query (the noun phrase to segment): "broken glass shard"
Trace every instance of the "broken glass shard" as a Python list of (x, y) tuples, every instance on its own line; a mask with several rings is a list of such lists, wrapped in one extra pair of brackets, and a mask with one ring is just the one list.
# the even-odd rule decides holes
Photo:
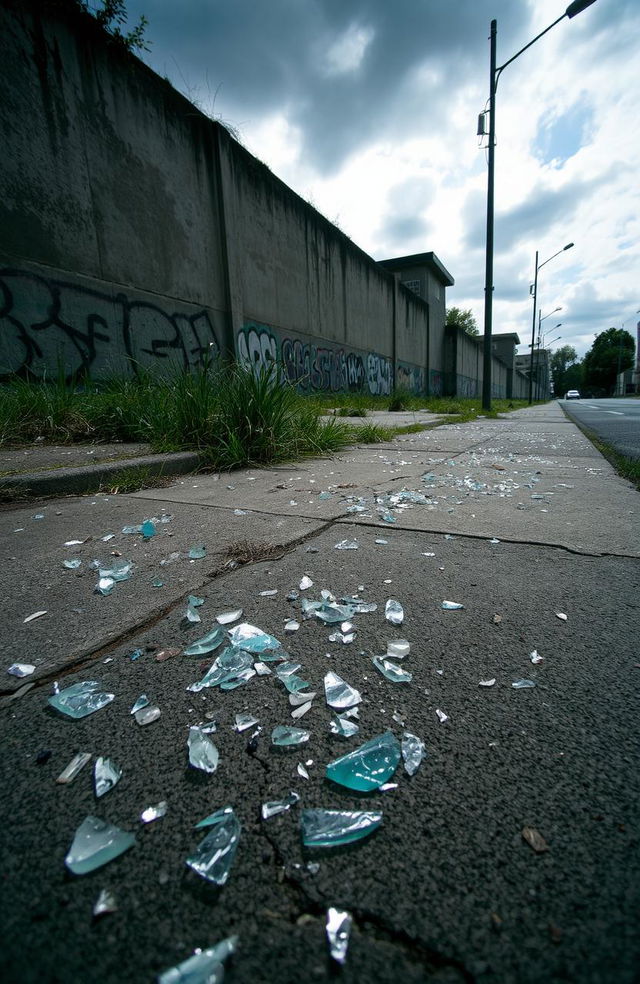
[(187, 689), (193, 692), (198, 692), (204, 688), (228, 684), (237, 681), (241, 683), (255, 674), (253, 667), (253, 660), (250, 654), (232, 647), (226, 647), (214, 661), (204, 677), (199, 681), (190, 685)]
[(203, 559), (206, 555), (206, 547), (202, 544), (191, 546), (188, 555), (190, 559)]
[(310, 732), (297, 728), (286, 726), (277, 726), (272, 730), (271, 737), (272, 745), (283, 747), (299, 745), (309, 740)]
[(23, 624), (25, 624), (35, 620), (48, 613), (45, 609), (44, 611), (38, 611), (28, 616), (23, 620)]
[(530, 655), (530, 659), (533, 664), (537, 664), (543, 661), (544, 658), (538, 654), (537, 650), (533, 650)]
[(228, 878), (238, 845), (241, 827), (233, 809), (229, 811), (218, 811), (221, 815), (214, 825), (212, 829), (198, 846), (192, 855), (186, 859), (186, 864), (202, 877), (220, 886), (224, 885)]
[(96, 797), (100, 798), (112, 789), (122, 776), (122, 769), (118, 766), (110, 759), (99, 756), (96, 760), (94, 768), (94, 780)]
[(261, 809), (262, 820), (265, 820), (289, 810), (291, 806), (298, 802), (300, 798), (298, 794), (292, 791), (289, 796), (277, 801), (271, 801), (263, 803)]
[(280, 642), (272, 636), (258, 628), (247, 623), (243, 623), (228, 630), (232, 645), (250, 652), (259, 653), (269, 650), (276, 650), (280, 648)]
[(187, 600), (190, 607), (195, 608), (202, 606), (205, 602), (205, 599), (194, 595), (189, 595)]
[(124, 534), (135, 534), (141, 532), (141, 524), (137, 525), (128, 525), (123, 527), (121, 532)]
[(542, 853), (549, 850), (549, 846), (541, 834), (535, 828), (525, 827), (521, 832), (523, 838), (532, 848), (537, 853)]
[(154, 588), (160, 588), (164, 587), (164, 583), (161, 579), (157, 578), (156, 578), (151, 582), (151, 586)]
[(568, 616), (564, 613), (560, 612), (556, 612), (556, 617), (561, 620), (566, 621), (568, 620)]
[(154, 722), (161, 716), (160, 708), (154, 705), (149, 705), (142, 708), (134, 712), (133, 712), (136, 720), (139, 725), (144, 726)]
[(389, 731), (375, 737), (353, 751), (329, 763), (326, 767), (326, 776), (334, 782), (357, 791), (372, 791), (387, 781), (395, 772), (401, 757), (401, 746), (394, 734)]
[(224, 961), (237, 949), (238, 937), (234, 936), (226, 939), (210, 948), (202, 950), (197, 949), (192, 956), (159, 975), (157, 979), (157, 984), (221, 984), (224, 976)]
[(300, 718), (306, 714), (310, 710), (313, 702), (309, 701), (301, 705), (291, 712), (291, 717), (296, 720)]
[(487, 679), (479, 681), (479, 686), (486, 687), (490, 687), (494, 686), (496, 682), (496, 678), (489, 678), (491, 679)]
[(345, 963), (352, 923), (352, 917), (348, 912), (331, 907), (327, 910), (326, 931), (331, 956), (335, 961), (341, 965)]
[(408, 683), (412, 681), (412, 674), (402, 668), (392, 661), (381, 656), (375, 656), (371, 659), (374, 665), (385, 678), (394, 683)]
[(270, 597), (274, 596), (278, 594), (278, 589), (267, 589), (259, 592), (259, 596), (264, 597)]
[(292, 633), (298, 631), (300, 627), (300, 623), (294, 619), (290, 619), (285, 623), (284, 628), (285, 632)]
[(512, 683), (512, 688), (517, 689), (521, 689), (532, 688), (536, 686), (535, 682), (530, 680), (525, 679), (521, 679)]
[(111, 594), (115, 586), (115, 579), (108, 577), (101, 577), (95, 587), (95, 593), (98, 593), (104, 596)]
[(102, 708), (114, 700), (116, 695), (99, 691), (100, 684), (95, 681), (84, 681), (68, 687), (51, 696), (48, 700), (49, 705), (60, 712), (75, 719), (80, 719)]
[(191, 727), (189, 731), (188, 744), (190, 765), (201, 770), (211, 773), (215, 772), (218, 766), (219, 756), (218, 750), (210, 738), (198, 727)]
[(335, 624), (349, 619), (354, 615), (355, 611), (354, 607), (349, 605), (340, 605), (334, 602), (322, 604), (314, 610), (314, 614), (318, 619), (326, 624)]
[(331, 733), (343, 737), (351, 737), (359, 732), (359, 727), (356, 723), (352, 721), (345, 715), (334, 715), (329, 726)]
[(352, 632), (344, 634), (336, 631), (329, 635), (329, 641), (334, 642), (339, 642), (343, 644), (349, 644), (353, 642), (356, 637), (356, 633)]
[(258, 675), (268, 675), (272, 672), (267, 665), (263, 662), (256, 662), (254, 665), (254, 669)]
[(413, 776), (418, 768), (425, 755), (425, 746), (423, 741), (417, 736), (409, 732), (405, 732), (402, 737), (401, 751), (404, 762), (405, 770), (409, 776)]
[(105, 564), (98, 562), (98, 568), (100, 579), (111, 579), (116, 582), (125, 580), (130, 578), (131, 572), (134, 564), (130, 561), (115, 558), (113, 561)]
[(382, 822), (382, 813), (370, 811), (345, 811), (318, 809), (306, 809), (301, 811), (300, 822), (303, 844), (308, 847), (330, 847), (348, 844), (366, 837), (378, 828)]
[(459, 610), (463, 609), (465, 607), (461, 604), (456, 602), (444, 600), (441, 604), (441, 608), (448, 611)]
[(93, 871), (119, 856), (134, 845), (136, 841), (135, 836), (94, 816), (88, 816), (77, 829), (72, 845), (65, 859), (66, 866), (73, 874), (82, 875)]
[(91, 758), (91, 753), (78, 752), (73, 758), (57, 778), (56, 782), (60, 784), (67, 784), (73, 781), (84, 766), (88, 763)]
[(285, 687), (289, 693), (297, 693), (301, 691), (305, 691), (309, 688), (310, 683), (299, 676), (295, 673), (291, 673), (281, 678)]
[(14, 663), (7, 669), (7, 673), (18, 678), (23, 678), (33, 673), (36, 668), (34, 664)]
[(317, 693), (308, 691), (306, 692), (289, 692), (289, 701), (290, 705), (295, 707), (305, 703), (314, 699)]
[(210, 826), (216, 825), (224, 819), (233, 815), (233, 808), (229, 805), (226, 806), (209, 815), (195, 825), (195, 829), (198, 829)]
[(155, 524), (152, 520), (146, 520), (141, 524), (140, 531), (142, 534), (144, 539), (149, 539), (156, 535), (157, 532)]
[(259, 722), (259, 719), (249, 714), (235, 714), (235, 722), (234, 731), (241, 732), (253, 726)]
[(391, 624), (398, 625), (402, 625), (404, 618), (404, 613), (402, 605), (396, 599), (390, 599), (386, 602), (385, 609), (385, 617)]
[(102, 889), (93, 907), (93, 916), (97, 918), (103, 915), (115, 912), (117, 911), (117, 906), (114, 895), (106, 889)]
[(345, 539), (340, 541), (335, 545), (334, 549), (343, 550), (354, 550), (358, 549), (358, 544), (357, 540), (351, 540)]
[(437, 715), (440, 722), (440, 723), (444, 723), (449, 720), (449, 716), (446, 713), (439, 709), (436, 709), (436, 715)]
[(303, 779), (309, 780), (309, 773), (305, 767), (302, 763), (298, 763), (297, 768), (297, 772)]
[(230, 624), (237, 620), (241, 617), (243, 613), (243, 609), (238, 609), (230, 612), (222, 613), (216, 617), (216, 621), (221, 625), (225, 625)]
[(188, 605), (185, 614), (185, 619), (192, 624), (201, 622), (201, 618), (198, 612), (190, 605)]
[(404, 658), (410, 651), (410, 643), (405, 639), (398, 639), (387, 642), (387, 654), (389, 657), (400, 658)]
[(313, 585), (313, 581), (306, 575), (302, 577), (302, 578), (299, 584), (299, 590), (306, 590)]
[(148, 807), (140, 814), (140, 820), (144, 823), (149, 823), (166, 816), (168, 806), (166, 801), (162, 801), (157, 804)]
[(238, 508), (234, 509), (234, 515), (240, 516), (243, 515), (247, 515), (246, 511)]
[(337, 674), (330, 670), (324, 677), (325, 696), (328, 706), (338, 710), (343, 710), (361, 702), (362, 698), (360, 692), (351, 686)]
[(227, 632), (220, 626), (216, 626), (211, 632), (196, 641), (184, 649), (184, 655), (204, 655), (219, 647), (227, 639)]
[(138, 648), (132, 651), (129, 655), (130, 661), (135, 661), (141, 657), (144, 653), (144, 649)]
[(80, 568), (82, 561), (78, 558), (71, 558), (71, 559), (63, 561), (63, 566), (68, 569), (74, 570)]
[(388, 540), (381, 538), (376, 538), (374, 542), (380, 545), (384, 545), (388, 544)]

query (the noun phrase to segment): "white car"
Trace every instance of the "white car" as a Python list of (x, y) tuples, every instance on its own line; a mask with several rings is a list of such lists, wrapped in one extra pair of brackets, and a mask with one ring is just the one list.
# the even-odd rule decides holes
[(578, 390), (572, 389), (567, 392), (565, 396), (565, 400), (576, 399), (581, 399), (580, 394)]

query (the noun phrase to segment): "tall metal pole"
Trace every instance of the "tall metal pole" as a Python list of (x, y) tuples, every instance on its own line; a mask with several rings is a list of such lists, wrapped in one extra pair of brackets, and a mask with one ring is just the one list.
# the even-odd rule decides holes
[(489, 114), (490, 120), (488, 158), (487, 205), (485, 287), (484, 312), (483, 365), (482, 406), (483, 410), (491, 410), (492, 384), (492, 314), (493, 280), (494, 228), (494, 183), (495, 149), (496, 42), (497, 32), (497, 19), (491, 20), (490, 48), (490, 85)]
[(533, 401), (533, 379), (534, 357), (536, 318), (537, 290), (538, 264), (539, 252), (536, 250), (535, 259), (534, 286), (533, 293), (533, 305), (532, 328), (530, 364), (529, 381), (528, 404), (531, 405)]

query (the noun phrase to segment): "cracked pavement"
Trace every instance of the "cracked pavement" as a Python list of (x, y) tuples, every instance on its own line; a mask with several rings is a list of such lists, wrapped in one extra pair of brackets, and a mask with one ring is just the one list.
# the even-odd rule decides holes
[[(553, 404), (503, 418), (449, 426), (296, 466), (181, 479), (167, 488), (123, 496), (48, 500), (1, 511), (6, 667), (15, 660), (37, 665), (34, 675), (19, 681), (5, 674), (2, 703), (2, 888), (5, 934), (0, 966), (5, 981), (145, 981), (228, 935), (239, 934), (238, 952), (227, 964), (227, 981), (288, 984), (334, 978), (324, 935), (325, 911), (331, 904), (351, 911), (354, 921), (347, 961), (339, 976), (346, 982), (605, 982), (633, 984), (640, 954), (635, 916), (639, 899), (638, 692), (639, 498)], [(278, 637), (319, 696), (299, 723), (291, 720), (286, 692), (271, 674), (231, 690), (186, 691), (216, 656), (154, 659), (159, 648), (184, 646), (210, 631), (217, 613), (242, 607), (245, 620)], [(387, 729), (422, 737), (428, 754), (413, 778), (400, 765), (388, 792), (356, 794), (323, 778), (326, 763)], [(185, 859), (202, 838), (194, 823), (230, 802), (243, 825), (239, 847), (227, 885), (217, 889), (186, 868)], [(349, 847), (309, 851), (301, 847), (299, 808), (381, 809), (384, 823), (373, 835)], [(291, 636), (283, 631), (286, 620), (300, 615), (299, 603), (285, 600), (306, 573), (314, 584), (300, 595), (316, 601), (322, 588), (377, 603), (378, 611), (354, 616), (357, 638), (347, 646), (327, 640), (332, 628), (310, 618)], [(90, 875), (72, 876), (63, 865), (76, 828), (91, 813), (137, 834), (134, 849)], [(65, 719), (46, 706), (54, 677), (62, 685), (93, 678), (117, 696), (109, 706), (79, 721)], [(358, 735), (346, 740), (331, 734), (321, 680), (330, 668), (362, 692)], [(70, 786), (54, 780), (78, 750), (110, 757), (124, 769), (118, 786), (96, 801), (90, 763)], [(214, 718), (220, 763), (213, 776), (188, 767), (188, 725)], [(134, 574), (106, 598), (91, 593), (97, 577), (88, 564), (115, 549), (135, 562)], [(401, 635), (412, 644), (402, 667), (414, 674), (411, 684), (391, 684), (370, 663)], [(225, 569), (228, 548), (244, 540), (279, 547), (275, 557)], [(296, 724), (312, 732), (308, 744), (289, 749), (271, 747), (268, 735), (277, 724)], [(164, 511), (174, 516), (148, 543), (118, 530)], [(160, 720), (141, 728), (128, 712), (142, 692), (161, 708)], [(262, 822), (260, 805), (295, 790), (302, 800), (287, 813)], [(263, 729), (254, 754), (246, 750), (251, 733), (234, 731), (235, 714), (254, 713)], [(94, 921), (91, 908), (103, 887), (115, 894), (119, 911)], [(163, 799), (169, 803), (166, 817), (145, 826), (138, 819), (142, 809)], [(200, 625), (184, 625), (187, 594), (203, 596)], [(207, 545), (207, 558), (159, 563), (199, 541)], [(400, 599), (406, 615), (401, 628), (384, 621), (386, 599)], [(538, 855), (521, 837), (524, 826), (539, 829), (550, 849)], [(403, 490), (423, 493), (428, 503), (382, 499)], [(61, 567), (70, 555), (83, 559), (78, 572)], [(342, 539), (357, 539), (358, 550), (335, 550)], [(462, 611), (442, 611), (445, 598), (465, 604)], [(297, 763), (310, 761), (308, 782), (297, 774)], [(523, 677), (536, 687), (515, 691), (510, 684)], [(24, 625), (25, 616), (43, 608), (48, 614)], [(384, 522), (377, 507), (393, 513), (395, 523)], [(93, 539), (66, 549), (65, 540)], [(436, 708), (450, 717), (440, 725)], [(544, 661), (530, 663), (535, 648)]]

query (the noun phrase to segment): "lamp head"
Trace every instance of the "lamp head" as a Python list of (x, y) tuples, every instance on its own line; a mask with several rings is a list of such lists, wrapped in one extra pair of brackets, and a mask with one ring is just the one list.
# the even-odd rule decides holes
[(595, 2), (595, 0), (574, 0), (574, 2), (570, 3), (565, 12), (565, 16), (571, 19)]

